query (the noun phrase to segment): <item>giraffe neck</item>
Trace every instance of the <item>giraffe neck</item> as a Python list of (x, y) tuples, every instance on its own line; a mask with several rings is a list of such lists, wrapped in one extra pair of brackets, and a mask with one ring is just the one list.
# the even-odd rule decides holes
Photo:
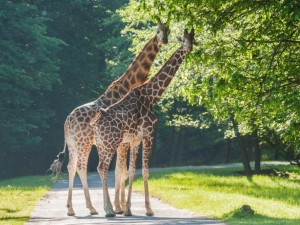
[(151, 109), (153, 106), (158, 100), (162, 95), (170, 83), (176, 72), (179, 67), (183, 61), (187, 53), (183, 48), (182, 45), (167, 61), (155, 76), (154, 76), (150, 79), (144, 84), (136, 89), (138, 93), (137, 96), (139, 96), (139, 100), (147, 107)]
[(149, 73), (151, 67), (153, 63), (160, 48), (160, 44), (158, 43), (157, 36), (153, 37), (144, 47), (132, 63), (124, 74), (117, 80), (112, 83), (108, 88), (103, 95), (99, 97), (96, 101), (98, 104), (105, 108), (112, 104), (113, 104), (123, 98), (129, 91), (145, 82)]

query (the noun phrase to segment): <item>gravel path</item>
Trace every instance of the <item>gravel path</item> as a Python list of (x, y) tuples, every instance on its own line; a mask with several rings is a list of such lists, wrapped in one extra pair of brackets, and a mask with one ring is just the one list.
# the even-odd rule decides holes
[[(62, 224), (66, 225), (89, 224), (121, 224), (125, 225), (134, 224), (142, 225), (157, 224), (170, 224), (174, 225), (179, 224), (185, 224), (190, 225), (194, 224), (219, 225), (224, 225), (226, 223), (200, 215), (196, 215), (187, 210), (177, 209), (163, 202), (156, 198), (151, 197), (150, 200), (155, 217), (149, 217), (145, 216), (144, 195), (133, 191), (132, 200), (132, 217), (126, 217), (122, 215), (118, 215), (112, 218), (106, 218), (103, 208), (103, 202), (102, 189), (99, 174), (88, 174), (88, 180), (92, 202), (99, 214), (100, 215), (89, 215), (89, 211), (85, 206), (85, 200), (83, 191), (79, 177), (75, 177), (73, 193), (73, 207), (77, 216), (71, 217), (67, 216), (67, 210), (66, 206), (68, 189), (68, 180), (63, 180), (57, 183), (38, 203), (32, 213), (30, 220), (25, 223), (26, 225), (39, 224)], [(232, 164), (228, 165), (208, 166), (186, 167), (175, 167), (180, 170), (190, 169), (213, 168), (236, 167), (240, 167), (242, 164)], [(110, 170), (108, 178), (108, 186), (111, 200), (113, 201), (114, 197), (114, 172)], [(154, 168), (149, 171), (163, 170), (163, 168)], [(268, 163), (268, 165), (276, 165), (279, 163)], [(142, 171), (137, 170), (137, 174)]]

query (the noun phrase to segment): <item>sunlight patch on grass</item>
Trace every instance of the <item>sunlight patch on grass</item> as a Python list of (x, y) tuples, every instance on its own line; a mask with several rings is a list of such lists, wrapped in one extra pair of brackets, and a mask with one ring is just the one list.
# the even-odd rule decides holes
[[(178, 208), (188, 209), (200, 215), (206, 215), (223, 220), (231, 224), (300, 224), (300, 180), (295, 178), (299, 172), (297, 168), (294, 169), (296, 176), (291, 176), (289, 179), (280, 177), (271, 176), (255, 175), (250, 178), (236, 174), (237, 169), (233, 168), (227, 169), (211, 169), (180, 171), (170, 171), (151, 172), (149, 182), (149, 188), (151, 194), (159, 197), (170, 204)], [(255, 215), (244, 215), (241, 219), (241, 213), (237, 210), (244, 205), (250, 205), (255, 212)], [(134, 183), (134, 190), (143, 191), (143, 182), (141, 178)], [(295, 167), (287, 166), (275, 167), (284, 171)]]
[(6, 180), (0, 182), (0, 224), (6, 225), (11, 224), (15, 225), (16, 224), (21, 225), (30, 218), (30, 214), (36, 204), (44, 195), (50, 188), (55, 183), (50, 176), (27, 176), (29, 177), (24, 177)]

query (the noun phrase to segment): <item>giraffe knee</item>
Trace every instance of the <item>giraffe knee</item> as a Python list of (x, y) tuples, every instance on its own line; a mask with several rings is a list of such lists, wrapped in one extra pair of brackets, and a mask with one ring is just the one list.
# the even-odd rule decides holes
[(143, 169), (142, 172), (143, 178), (144, 178), (148, 179), (149, 175), (149, 170), (147, 169)]
[(77, 173), (80, 175), (86, 175), (87, 173), (87, 169), (82, 167), (77, 167)]
[(97, 168), (97, 170), (100, 174), (103, 170), (103, 167), (101, 167), (100, 164)]
[(129, 171), (129, 179), (132, 180), (133, 180), (136, 174), (136, 170), (134, 169), (130, 170)]
[(116, 165), (115, 172), (115, 174), (123, 174), (123, 167), (119, 166), (121, 165)]
[(128, 173), (126, 169), (124, 172), (123, 170), (122, 176), (122, 180), (124, 180), (125, 181), (128, 177)]
[(76, 170), (76, 168), (69, 163), (67, 167), (67, 168), (69, 172), (69, 173), (77, 171)]
[(124, 167), (122, 173), (122, 174), (124, 177), (128, 177), (128, 172), (126, 167)]
[(100, 162), (97, 168), (98, 172), (102, 174), (103, 173), (105, 173), (108, 169), (105, 163), (102, 162), (101, 164)]

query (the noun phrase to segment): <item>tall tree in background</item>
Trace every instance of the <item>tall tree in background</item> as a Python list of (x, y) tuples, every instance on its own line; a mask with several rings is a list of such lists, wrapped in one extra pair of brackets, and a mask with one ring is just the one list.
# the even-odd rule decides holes
[[(47, 93), (53, 88), (53, 85), (60, 83), (56, 55), (59, 50), (65, 43), (59, 39), (47, 35), (45, 23), (46, 19), (36, 14), (36, 7), (22, 2), (14, 3), (11, 1), (1, 1), (0, 6), (0, 91), (1, 98), (0, 103), (0, 165), (5, 166), (9, 166), (8, 161), (9, 157), (17, 158), (18, 151), (22, 150), (23, 154), (29, 151), (28, 146), (34, 149), (41, 140), (41, 135), (37, 128), (46, 129), (50, 126), (46, 121), (55, 113), (50, 107), (46, 97)], [(1, 176), (10, 171), (7, 170), (1, 170)], [(26, 169), (26, 166), (18, 169)]]
[[(76, 1), (20, 0), (16, 1), (0, 1), (0, 55), (1, 59), (0, 72), (0, 92), (1, 96), (0, 109), (1, 130), (0, 135), (0, 176), (4, 177), (32, 173), (44, 173), (51, 162), (54, 155), (60, 149), (63, 142), (63, 124), (66, 117), (74, 107), (93, 100), (99, 96), (113, 80), (124, 72), (128, 65), (124, 65), (119, 61), (126, 57), (130, 59), (131, 55), (128, 51), (123, 51), (122, 57), (115, 57), (117, 53), (111, 49), (127, 48), (129, 42), (126, 36), (117, 39), (123, 26), (117, 14), (114, 13), (115, 9), (121, 7), (125, 1), (102, 1), (98, 0)], [(113, 70), (108, 66), (112, 64), (118, 65), (119, 70)]]
[[(300, 3), (296, 1), (280, 1), (276, 0), (264, 1), (221, 1), (217, 0), (209, 1), (181, 1), (173, 0), (169, 1), (152, 0), (148, 1), (131, 1), (124, 11), (120, 11), (124, 21), (129, 23), (128, 30), (132, 31), (132, 25), (140, 22), (144, 22), (153, 17), (159, 16), (168, 20), (173, 33), (179, 33), (179, 29), (186, 27), (194, 27), (196, 32), (200, 34), (199, 40), (202, 44), (189, 59), (185, 73), (175, 82), (183, 84), (169, 90), (181, 94), (194, 104), (203, 104), (216, 121), (227, 126), (225, 134), (229, 137), (242, 136), (249, 133), (254, 135), (257, 141), (266, 134), (266, 129), (271, 130), (278, 134), (283, 142), (291, 142), (296, 150), (300, 144), (299, 140), (300, 132), (300, 101), (299, 54), (300, 42), (299, 37), (300, 33), (299, 29)], [(245, 157), (243, 160), (246, 173), (250, 174), (249, 160)], [(189, 80), (185, 81), (186, 73), (190, 73)], [(132, 13), (139, 10), (138, 15)], [(140, 34), (141, 38), (146, 34)]]

